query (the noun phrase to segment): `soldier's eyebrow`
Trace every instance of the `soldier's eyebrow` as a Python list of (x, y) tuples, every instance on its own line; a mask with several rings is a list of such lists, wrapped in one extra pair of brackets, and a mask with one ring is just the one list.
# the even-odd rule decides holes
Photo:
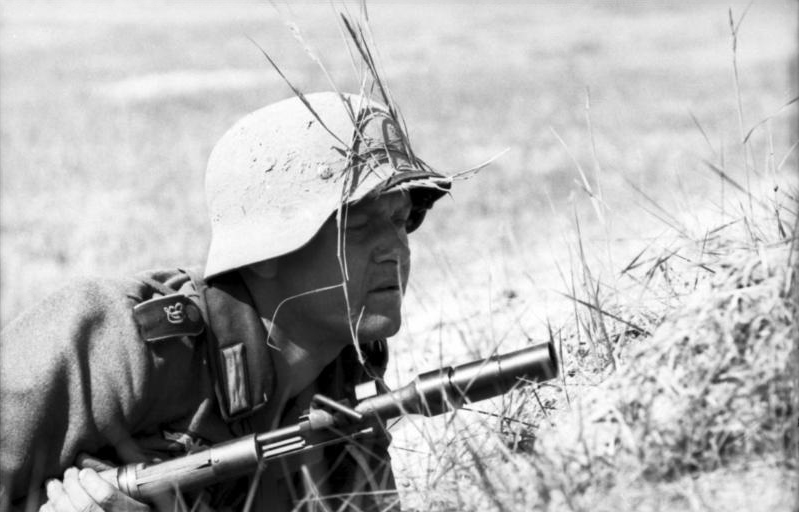
[(385, 204), (389, 204), (389, 208), (394, 209), (392, 210), (400, 209), (406, 206), (410, 208), (412, 205), (412, 201), (408, 192), (403, 190), (398, 191), (392, 191), (379, 197)]
[(392, 213), (396, 213), (400, 212), (404, 214), (409, 214), (413, 207), (413, 202), (410, 197), (410, 194), (404, 192), (400, 192), (397, 198), (392, 206)]
[(409, 194), (403, 191), (398, 191), (381, 195), (364, 201), (349, 205), (347, 209), (347, 224), (356, 223), (384, 213), (392, 217), (399, 212), (408, 213), (413, 207)]
[(369, 200), (348, 206), (346, 216), (346, 223), (347, 227), (354, 226), (367, 222), (381, 210), (377, 200)]

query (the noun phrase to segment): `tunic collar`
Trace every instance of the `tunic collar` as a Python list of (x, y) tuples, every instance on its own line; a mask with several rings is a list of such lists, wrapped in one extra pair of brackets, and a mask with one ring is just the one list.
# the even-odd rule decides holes
[(267, 343), (267, 334), (261, 319), (254, 306), (253, 301), (240, 275), (234, 271), (213, 278), (210, 283), (200, 282), (198, 288), (208, 327), (206, 331), (208, 358), (215, 384), (215, 389), (222, 417), (228, 422), (248, 417), (266, 405), (275, 392), (275, 371), (272, 350)]

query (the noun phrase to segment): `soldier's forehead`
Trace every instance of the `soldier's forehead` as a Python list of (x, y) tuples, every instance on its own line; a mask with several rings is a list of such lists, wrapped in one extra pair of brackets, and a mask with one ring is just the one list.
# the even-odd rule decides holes
[(368, 212), (373, 210), (377, 211), (383, 209), (393, 209), (410, 208), (412, 204), (412, 200), (408, 191), (402, 190), (396, 190), (365, 198), (349, 206), (350, 211), (361, 211)]

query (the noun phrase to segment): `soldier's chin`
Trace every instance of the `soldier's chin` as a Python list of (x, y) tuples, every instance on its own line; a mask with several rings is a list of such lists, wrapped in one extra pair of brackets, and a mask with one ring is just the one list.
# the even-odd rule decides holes
[(358, 337), (363, 342), (377, 339), (381, 339), (390, 337), (397, 333), (401, 325), (401, 316), (399, 312), (392, 314), (383, 313), (379, 314), (370, 314), (365, 312), (358, 325)]

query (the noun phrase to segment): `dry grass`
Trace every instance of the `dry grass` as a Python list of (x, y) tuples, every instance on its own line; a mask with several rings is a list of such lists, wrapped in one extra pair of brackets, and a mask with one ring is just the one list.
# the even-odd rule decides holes
[[(504, 421), (464, 413), (423, 432), (431, 436), (431, 459), (419, 479), (406, 481), (413, 504), (420, 509), (449, 510), (794, 510), (799, 501), (799, 291), (797, 280), (796, 200), (779, 205), (763, 205), (752, 218), (740, 211), (736, 218), (694, 241), (677, 232), (673, 238), (664, 236), (636, 257), (611, 287), (594, 279), (590, 266), (577, 262), (574, 273), (581, 275), (568, 292), (575, 300), (574, 321), (550, 334), (563, 348), (564, 377), (561, 382), (518, 391), (495, 406)], [(769, 231), (772, 235), (752, 242), (752, 229)], [(796, 183), (791, 178), (790, 195), (796, 197)], [(788, 226), (777, 230), (779, 219)], [(746, 195), (737, 195), (741, 206)]]
[[(572, 410), (558, 417), (552, 429), (543, 431), (532, 454), (545, 486), (565, 493), (577, 509), (620, 507), (615, 502), (630, 488), (644, 503), (668, 500), (667, 496), (646, 497), (647, 493), (684, 477), (701, 478), (721, 468), (735, 468), (741, 475), (766, 467), (781, 477), (760, 483), (759, 496), (781, 503), (783, 511), (793, 498), (797, 485), (784, 486), (797, 478), (796, 436), (797, 430), (797, 310), (795, 265), (789, 264), (791, 244), (789, 240), (776, 247), (756, 251), (740, 249), (729, 252), (716, 264), (709, 266), (715, 274), (682, 300), (676, 300), (649, 338), (628, 337), (616, 345), (620, 368), (613, 376), (573, 398)], [(721, 508), (732, 506), (741, 492), (735, 489), (715, 499)], [(682, 489), (684, 495), (701, 497), (697, 490)], [(664, 509), (680, 510), (680, 505), (661, 503)], [(634, 502), (628, 502), (629, 510), (642, 509)]]

